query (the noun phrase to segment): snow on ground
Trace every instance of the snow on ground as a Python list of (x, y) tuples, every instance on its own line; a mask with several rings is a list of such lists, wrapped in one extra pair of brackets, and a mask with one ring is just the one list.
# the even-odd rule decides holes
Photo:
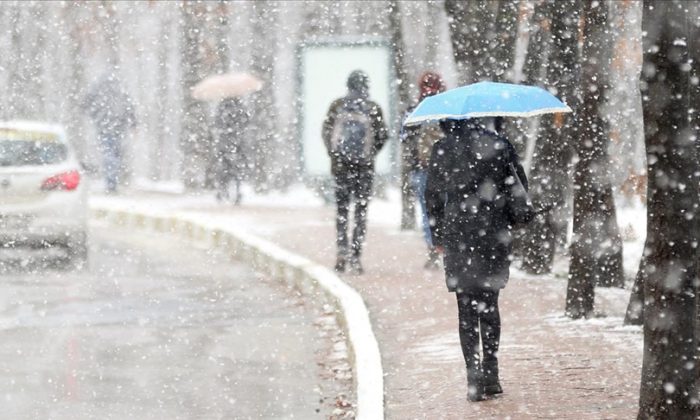
[[(179, 182), (159, 183), (143, 180), (135, 180), (134, 191), (153, 193), (148, 202), (148, 210), (164, 212), (189, 208), (217, 208), (222, 210), (232, 205), (217, 202), (214, 192), (208, 191), (190, 194), (186, 193), (183, 185)], [(646, 230), (646, 210), (644, 205), (636, 200), (632, 201), (616, 200), (618, 224), (623, 238), (623, 263), (629, 289), (636, 274), (643, 250)], [(295, 184), (285, 190), (266, 193), (256, 193), (251, 186), (243, 185), (243, 201), (246, 206), (277, 208), (291, 208), (322, 207), (328, 205), (318, 192), (299, 184)], [(369, 210), (369, 220), (371, 224), (398, 228), (401, 215), (401, 193), (397, 187), (388, 187), (381, 193), (382, 197), (375, 197), (371, 200)], [(106, 199), (99, 196), (93, 196), (93, 202), (103, 205), (129, 206), (134, 201), (128, 197), (117, 196)], [(554, 275), (566, 277), (568, 269), (568, 258), (557, 262)], [(396, 234), (413, 234), (420, 235), (419, 231), (405, 232), (395, 229)], [(298, 222), (316, 226), (320, 221), (311, 220)], [(247, 226), (246, 220), (237, 217), (236, 222), (242, 226)], [(273, 227), (254, 227), (268, 232)], [(229, 215), (222, 214), (225, 218), (230, 219)], [(418, 218), (416, 226), (421, 226)], [(528, 276), (524, 272), (518, 275)], [(602, 294), (609, 293), (603, 289)]]
[[(173, 212), (187, 214), (189, 218), (208, 223), (231, 225), (249, 230), (254, 233), (269, 233), (281, 228), (273, 225), (265, 226), (254, 225), (242, 215), (232, 214), (223, 210), (232, 206), (230, 203), (218, 203), (213, 192), (208, 192), (193, 194), (179, 194), (177, 185), (140, 185), (149, 193), (146, 200), (135, 200), (129, 196), (91, 197), (92, 202), (101, 206), (108, 206), (115, 209), (129, 209), (150, 212), (161, 214)], [(609, 324), (607, 328), (621, 326), (629, 296), (629, 290), (637, 270), (644, 246), (646, 223), (645, 207), (637, 202), (618, 207), (617, 211), (618, 219), (623, 238), (624, 267), (627, 279), (627, 289), (605, 288), (596, 288), (596, 306), (598, 314), (606, 317), (588, 321)], [(245, 206), (277, 208), (310, 208), (327, 206), (317, 192), (300, 185), (293, 185), (285, 191), (263, 194), (256, 193), (250, 188), (243, 189)], [(371, 224), (380, 226), (389, 233), (420, 235), (419, 231), (402, 232), (398, 229), (401, 212), (401, 196), (398, 188), (387, 188), (382, 197), (374, 197), (370, 204), (369, 219)], [(566, 283), (568, 268), (568, 257), (562, 256), (555, 261), (554, 273), (544, 276), (534, 276), (521, 271), (514, 265), (511, 270), (512, 277), (525, 280), (546, 279), (549, 284)], [(296, 222), (311, 226), (333, 222), (328, 220), (300, 220)], [(436, 343), (449, 344), (441, 342), (442, 338), (438, 337)], [(546, 287), (541, 293), (549, 293)]]
[[(645, 227), (645, 214), (643, 206), (618, 207), (618, 216), (624, 239), (624, 264), (628, 282), (627, 289), (607, 288), (596, 288), (596, 317), (588, 320), (571, 320), (563, 315), (569, 259), (565, 254), (556, 259), (553, 273), (545, 276), (530, 275), (519, 270), (514, 263), (511, 272), (511, 286), (506, 293), (519, 295), (518, 289), (523, 289), (528, 293), (538, 293), (538, 299), (546, 302), (533, 327), (518, 336), (518, 331), (511, 331), (501, 344), (505, 354), (537, 353), (538, 337), (548, 331), (576, 342), (582, 338), (587, 342), (603, 343), (605, 347), (622, 354), (640, 355), (643, 342), (640, 328), (623, 326), (623, 319), (629, 296), (630, 282), (636, 272), (643, 246)], [(232, 204), (217, 202), (212, 191), (196, 195), (150, 192), (138, 193), (134, 196), (94, 197), (92, 202), (115, 209), (125, 208), (161, 214), (175, 213), (208, 225), (227, 226), (238, 228), (254, 234), (274, 232), (278, 229), (289, 229), (289, 223), (327, 226), (333, 223), (332, 217), (325, 216), (322, 220), (271, 221), (261, 226), (260, 217), (254, 218), (236, 211)], [(458, 336), (454, 330), (434, 332), (421, 336), (407, 352), (418, 360), (430, 360), (432, 364), (425, 369), (442, 369), (442, 365), (451, 365), (462, 359)], [(293, 186), (286, 191), (262, 195), (246, 189), (243, 203), (245, 208), (275, 211), (287, 208), (302, 208), (317, 209), (328, 205), (312, 191), (301, 186)], [(371, 201), (369, 219), (371, 224), (389, 234), (410, 234), (420, 238), (420, 231), (400, 232), (399, 225), (401, 210), (400, 191), (394, 187), (386, 190), (382, 198), (376, 197)], [(511, 297), (511, 304), (519, 302)], [(528, 334), (535, 334), (527, 339)], [(333, 212), (322, 212), (329, 215)]]

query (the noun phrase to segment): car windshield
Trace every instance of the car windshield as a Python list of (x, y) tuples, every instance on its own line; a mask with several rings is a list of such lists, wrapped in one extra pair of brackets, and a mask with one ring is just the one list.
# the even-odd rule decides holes
[(4, 138), (0, 138), (0, 166), (19, 166), (42, 165), (54, 164), (64, 161), (67, 157), (67, 150), (65, 145), (59, 142), (42, 140), (17, 140)]

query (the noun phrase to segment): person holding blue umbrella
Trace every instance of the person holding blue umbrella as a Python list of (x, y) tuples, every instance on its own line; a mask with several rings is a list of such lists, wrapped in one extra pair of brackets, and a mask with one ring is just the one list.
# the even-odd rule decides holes
[(530, 116), (553, 112), (570, 112), (569, 108), (547, 92), (535, 87), (483, 82), (449, 91), (424, 99), (404, 123), (412, 125), (438, 120), (446, 136), (434, 145), (429, 164), (425, 197), (430, 223), (433, 244), (444, 252), (444, 265), (448, 290), (457, 294), (460, 341), (467, 369), (467, 398), (471, 401), (480, 401), (503, 392), (499, 379), (498, 353), (501, 329), (498, 301), (500, 291), (508, 281), (512, 247), (511, 231), (514, 226), (529, 222), (535, 213), (527, 198), (527, 179), (514, 147), (506, 138), (484, 127), (483, 117)]

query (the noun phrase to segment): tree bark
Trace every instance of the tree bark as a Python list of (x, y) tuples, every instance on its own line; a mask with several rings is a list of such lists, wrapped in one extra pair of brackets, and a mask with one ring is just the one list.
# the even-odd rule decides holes
[(79, 162), (88, 162), (88, 146), (83, 126), (83, 120), (79, 116), (85, 113), (81, 108), (81, 104), (88, 83), (85, 77), (84, 47), (85, 41), (85, 36), (80, 29), (85, 20), (81, 14), (81, 10), (74, 5), (60, 4), (62, 30), (67, 34), (67, 42), (64, 44), (70, 63), (66, 71), (69, 76), (66, 103), (68, 110), (67, 114), (71, 116), (66, 123), (67, 129), (71, 134), (72, 142), (75, 147)]
[(501, 0), (498, 5), (496, 22), (495, 27), (495, 37), (491, 43), (489, 50), (493, 52), (493, 56), (494, 60), (491, 68), (492, 77), (494, 81), (513, 81), (513, 67), (515, 59), (515, 49), (518, 32), (518, 23), (519, 1), (511, 0)]
[[(389, 0), (388, 4), (389, 12), (389, 27), (393, 49), (393, 60), (396, 84), (399, 102), (398, 105), (398, 115), (403, 115), (410, 103), (410, 83), (405, 63), (405, 45), (404, 45), (399, 2), (396, 0)], [(416, 225), (415, 208), (415, 196), (412, 190), (410, 182), (410, 177), (411, 165), (409, 144), (400, 144), (400, 164), (401, 168), (400, 181), (402, 196), (401, 230), (414, 230)]]
[(448, 16), (453, 52), (460, 78), (460, 84), (468, 84), (483, 80), (498, 81), (506, 80), (513, 63), (514, 48), (517, 36), (517, 0), (471, 1), (445, 0), (445, 9)]
[(644, 299), (644, 288), (646, 269), (646, 256), (643, 255), (640, 262), (639, 268), (637, 272), (630, 296), (630, 299), (626, 311), (624, 322), (625, 325), (643, 325), (644, 307), (643, 303)]
[(644, 59), (641, 82), (648, 174), (646, 261), (644, 280), (644, 349), (638, 418), (696, 419), (698, 412), (698, 397), (695, 382), (698, 376), (696, 346), (698, 258), (698, 195), (697, 116), (696, 107), (700, 98), (697, 93), (698, 61), (698, 8), (696, 3), (676, 0), (661, 2), (645, 1), (643, 13), (643, 43)]
[(262, 89), (251, 97), (253, 113), (250, 128), (250, 144), (248, 148), (248, 160), (253, 162), (252, 174), (256, 191), (260, 192), (268, 191), (275, 180), (275, 173), (281, 172), (272, 166), (277, 148), (276, 142), (278, 141), (274, 95), (274, 76), (276, 49), (276, 33), (272, 29), (277, 23), (277, 6), (269, 0), (259, 0), (253, 4), (254, 15), (253, 32), (257, 41), (253, 46), (252, 63), (252, 68), (255, 75), (261, 78), (264, 84)]
[(170, 11), (163, 9), (163, 20), (159, 29), (161, 41), (157, 48), (157, 54), (158, 66), (161, 73), (156, 90), (157, 97), (155, 102), (157, 107), (156, 128), (156, 136), (151, 152), (151, 159), (153, 163), (150, 175), (152, 180), (168, 180), (168, 164), (171, 160), (166, 158), (163, 151), (169, 147), (168, 137), (172, 135), (173, 129), (171, 121), (172, 115), (168, 110), (170, 105), (168, 98), (169, 89), (170, 85), (169, 80), (169, 75), (172, 70), (169, 59), (172, 46), (170, 39), (172, 32), (172, 18)]
[(207, 145), (209, 141), (207, 117), (205, 108), (202, 102), (195, 100), (191, 95), (191, 88), (206, 75), (203, 53), (204, 34), (203, 34), (206, 6), (192, 1), (184, 0), (181, 9), (182, 38), (181, 45), (183, 116), (180, 144), (183, 154), (183, 165), (182, 172), (184, 185), (187, 189), (194, 190), (203, 188), (205, 184), (205, 170), (207, 166)]
[(585, 0), (583, 7), (584, 25), (583, 38), (581, 88), (582, 103), (575, 118), (576, 132), (578, 140), (574, 145), (578, 158), (574, 172), (574, 214), (573, 235), (566, 303), (566, 314), (573, 318), (588, 317), (593, 314), (594, 298), (594, 288), (595, 284), (623, 286), (624, 280), (622, 266), (622, 243), (616, 220), (616, 214), (609, 174), (607, 149), (608, 143), (607, 122), (601, 111), (608, 85), (606, 78), (612, 55), (609, 49), (609, 29), (607, 3), (594, 0)]
[[(530, 172), (530, 192), (533, 203), (536, 207), (552, 206), (552, 211), (546, 212), (536, 217), (526, 229), (522, 243), (523, 269), (530, 273), (539, 274), (551, 272), (553, 262), (559, 239), (566, 232), (570, 211), (568, 204), (572, 150), (571, 146), (573, 117), (561, 114), (554, 116), (545, 116), (540, 119), (533, 161)], [(545, 67), (544, 71), (534, 68), (528, 69), (528, 82), (550, 89), (554, 89), (559, 97), (572, 107), (576, 107), (576, 88), (579, 84), (580, 68), (578, 61), (578, 42), (576, 29), (580, 20), (581, 0), (565, 0), (556, 2), (548, 1), (538, 4), (535, 16), (541, 21), (538, 36), (530, 42), (542, 42), (545, 46), (530, 45), (528, 51), (528, 61), (533, 65), (541, 65)]]

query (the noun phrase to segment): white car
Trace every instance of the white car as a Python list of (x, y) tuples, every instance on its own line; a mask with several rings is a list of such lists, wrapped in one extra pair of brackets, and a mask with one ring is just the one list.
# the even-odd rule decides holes
[(0, 122), (0, 256), (3, 249), (66, 247), (68, 257), (75, 262), (87, 262), (87, 186), (82, 174), (80, 165), (71, 146), (67, 141), (65, 131), (61, 126), (30, 121)]

